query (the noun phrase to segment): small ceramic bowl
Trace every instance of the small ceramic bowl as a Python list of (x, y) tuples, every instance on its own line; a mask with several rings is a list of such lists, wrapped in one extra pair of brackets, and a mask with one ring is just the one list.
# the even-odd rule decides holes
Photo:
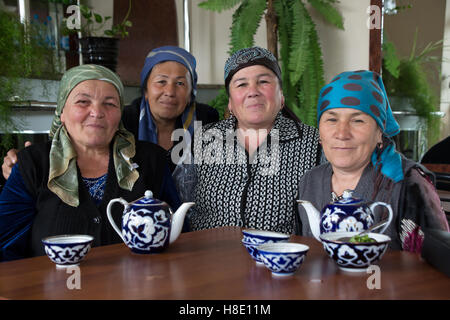
[(305, 259), (309, 248), (307, 245), (296, 243), (267, 243), (256, 247), (260, 258), (266, 267), (276, 276), (286, 276), (293, 275)]
[(94, 240), (94, 237), (87, 235), (60, 235), (43, 238), (42, 241), (47, 256), (55, 263), (57, 267), (65, 267), (78, 265), (90, 250), (92, 241)]
[(250, 255), (255, 261), (258, 264), (263, 264), (259, 257), (259, 252), (255, 249), (260, 245), (266, 243), (286, 242), (290, 239), (290, 235), (276, 232), (260, 230), (250, 229), (242, 229), (243, 236), (242, 243), (246, 248)]
[(345, 237), (352, 237), (360, 232), (331, 232), (329, 233), (321, 234), (320, 237), (325, 250), (332, 259), (334, 259), (341, 270), (353, 272), (365, 272), (370, 265), (379, 260), (380, 260), (386, 251), (391, 238), (387, 235), (376, 233), (369, 233), (368, 236), (376, 240), (376, 242), (360, 243), (343, 242), (338, 239)]

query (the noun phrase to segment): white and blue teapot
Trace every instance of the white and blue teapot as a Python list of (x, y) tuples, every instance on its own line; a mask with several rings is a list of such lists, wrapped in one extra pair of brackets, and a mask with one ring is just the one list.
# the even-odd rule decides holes
[[(168, 204), (158, 199), (154, 199), (151, 191), (147, 190), (143, 197), (129, 203), (122, 198), (111, 199), (107, 207), (107, 217), (112, 226), (122, 239), (125, 244), (135, 253), (155, 253), (163, 251), (168, 245), (177, 239), (181, 232), (185, 216), (188, 209), (195, 203), (191, 202), (183, 203), (174, 214)], [(124, 207), (122, 219), (122, 229), (118, 228), (111, 215), (111, 206), (117, 202), (121, 203)]]
[(389, 213), (388, 221), (385, 226), (381, 229), (380, 233), (383, 233), (387, 228), (392, 220), (393, 214), (391, 206), (383, 202), (375, 202), (368, 205), (363, 200), (352, 197), (352, 190), (345, 190), (341, 199), (328, 204), (319, 212), (309, 201), (303, 200), (296, 201), (303, 206), (307, 214), (311, 231), (316, 239), (321, 241), (320, 236), (322, 234), (332, 232), (350, 232), (354, 231), (359, 232), (368, 229), (374, 222), (374, 218), (373, 211), (376, 206), (382, 206), (386, 207)]

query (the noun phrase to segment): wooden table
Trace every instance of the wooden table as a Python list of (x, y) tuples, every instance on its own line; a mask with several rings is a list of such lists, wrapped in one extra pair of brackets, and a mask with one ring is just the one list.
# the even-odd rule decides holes
[(67, 273), (66, 269), (57, 268), (46, 256), (0, 263), (0, 297), (7, 299), (179, 299), (207, 300), (212, 299), (252, 299), (256, 300), (277, 299), (450, 299), (450, 278), (436, 270), (416, 254), (405, 252), (388, 250), (380, 263), (381, 289), (368, 289), (367, 282), (372, 275), (364, 272), (356, 274), (341, 271), (326, 254), (321, 244), (312, 238), (292, 236), (291, 241), (307, 244), (310, 248), (304, 263), (294, 275), (289, 277), (275, 277), (263, 266), (257, 266), (241, 243), (242, 234), (239, 228), (227, 227), (215, 229), (185, 233), (163, 253), (150, 255), (134, 254), (123, 244), (92, 248), (80, 266), (80, 288), (69, 289), (67, 283), (77, 283), (69, 279), (76, 273)]

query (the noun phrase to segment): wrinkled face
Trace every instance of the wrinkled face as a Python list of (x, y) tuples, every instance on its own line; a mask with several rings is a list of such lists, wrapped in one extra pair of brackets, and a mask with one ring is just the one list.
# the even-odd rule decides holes
[(356, 109), (350, 108), (336, 108), (325, 111), (320, 118), (319, 129), (323, 149), (326, 157), (333, 167), (333, 168), (348, 172), (354, 172), (365, 167), (369, 162), (377, 143), (382, 142), (382, 133), (374, 119), (369, 115)]
[(185, 108), (190, 101), (190, 97), (192, 88), (190, 73), (182, 64), (174, 61), (168, 61), (157, 64), (153, 67), (147, 81), (147, 88), (145, 93), (145, 97), (149, 104), (152, 115), (156, 122), (165, 121), (174, 121), (178, 116), (182, 114)]
[(284, 104), (284, 97), (277, 77), (271, 70), (261, 65), (254, 65), (242, 69), (235, 73), (231, 79), (229, 86), (229, 100), (228, 109), (237, 117), (239, 127), (245, 129), (253, 128), (254, 129), (271, 129), (276, 116)]
[(75, 147), (90, 148), (107, 148), (118, 128), (121, 119), (120, 100), (117, 89), (111, 84), (107, 82), (99, 80), (87, 80), (78, 84), (70, 93), (67, 99), (61, 115), (61, 121), (65, 126), (73, 142)]

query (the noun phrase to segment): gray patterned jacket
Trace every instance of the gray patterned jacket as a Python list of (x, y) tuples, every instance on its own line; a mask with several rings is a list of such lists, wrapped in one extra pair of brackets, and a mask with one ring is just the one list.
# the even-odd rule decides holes
[(235, 134), (236, 118), (232, 117), (204, 127), (196, 132), (194, 150), (194, 164), (177, 166), (174, 176), (182, 201), (193, 201), (197, 204), (192, 208), (189, 214), (191, 229), (196, 230), (226, 226), (236, 226), (281, 232), (290, 234), (294, 233), (294, 222), (297, 212), (296, 197), (300, 178), (306, 171), (319, 164), (321, 151), (317, 129), (286, 117), (280, 112), (275, 119), (275, 123), (266, 140), (259, 148), (256, 157), (249, 158), (248, 154), (238, 142)]

